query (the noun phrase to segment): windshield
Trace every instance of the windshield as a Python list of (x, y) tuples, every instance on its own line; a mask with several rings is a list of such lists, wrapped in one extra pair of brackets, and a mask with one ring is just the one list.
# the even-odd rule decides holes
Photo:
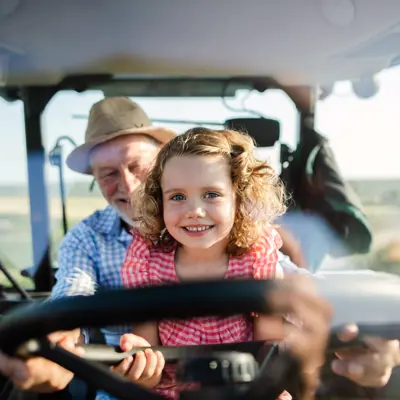
[[(349, 82), (338, 82), (329, 97), (317, 103), (315, 123), (316, 129), (327, 138), (338, 162), (342, 174), (358, 194), (374, 232), (374, 247), (379, 248), (397, 238), (400, 218), (400, 163), (396, 162), (398, 149), (396, 136), (400, 130), (400, 115), (397, 108), (400, 90), (400, 68), (383, 71), (377, 76), (380, 86), (379, 94), (369, 99), (361, 99), (354, 95)], [(1, 140), (8, 145), (0, 147), (1, 172), (0, 177), (0, 259), (24, 286), (32, 286), (31, 280), (22, 278), (20, 271), (32, 266), (32, 246), (23, 113), (21, 102), (8, 103), (0, 99)], [(282, 91), (271, 90), (263, 94), (239, 92), (235, 99), (228, 99), (225, 104), (218, 98), (134, 98), (154, 120), (156, 125), (166, 125), (165, 120), (188, 120), (187, 124), (174, 122), (167, 125), (181, 132), (192, 126), (193, 120), (207, 126), (207, 122), (222, 123), (229, 117), (250, 116), (247, 112), (239, 111), (242, 106), (266, 117), (278, 120), (281, 125), (281, 141), (294, 149), (298, 141), (299, 117), (294, 105)], [(58, 138), (68, 136), (77, 144), (82, 143), (89, 110), (93, 103), (104, 97), (101, 92), (87, 92), (83, 94), (72, 92), (60, 92), (52, 99), (43, 116), (43, 135), (47, 154), (53, 149)], [(95, 184), (91, 191), (92, 178), (69, 171), (64, 165), (63, 173), (66, 195), (66, 210), (68, 229), (95, 210), (104, 208), (106, 204)], [(62, 221), (62, 203), (60, 195), (60, 177), (58, 168), (48, 163), (46, 169), (52, 239), (52, 261), (56, 265), (57, 247), (64, 235)], [(278, 145), (271, 149), (259, 149), (260, 156), (269, 159), (275, 168), (280, 169)], [(67, 140), (61, 142), (64, 159), (74, 146)], [(1, 280), (4, 285), (9, 286), (8, 280)]]

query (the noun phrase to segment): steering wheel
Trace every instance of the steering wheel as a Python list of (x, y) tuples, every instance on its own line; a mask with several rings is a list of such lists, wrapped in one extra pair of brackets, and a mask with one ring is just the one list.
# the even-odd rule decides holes
[[(66, 368), (90, 385), (121, 399), (160, 400), (160, 395), (142, 388), (110, 372), (107, 367), (95, 361), (111, 364), (121, 361), (128, 355), (108, 346), (86, 345), (85, 358), (80, 358), (45, 339), (46, 335), (54, 331), (71, 330), (80, 327), (99, 327), (164, 319), (181, 319), (193, 317), (216, 315), (225, 316), (255, 312), (269, 314), (273, 311), (268, 299), (277, 284), (273, 281), (259, 280), (224, 280), (132, 289), (109, 290), (100, 292), (92, 296), (71, 297), (25, 305), (14, 309), (0, 320), (0, 349), (9, 355), (42, 356)], [(268, 354), (267, 361), (274, 361), (273, 369), (266, 360), (259, 366), (255, 358), (265, 344), (260, 342), (160, 348), (167, 361), (179, 361), (182, 379), (201, 381), (202, 390), (181, 392), (180, 399), (191, 399), (275, 399), (285, 388), (293, 395), (297, 394), (301, 384), (298, 361), (287, 352), (278, 351), (280, 357), (271, 357), (272, 351)], [(340, 345), (333, 335), (327, 351), (334, 351)], [(128, 354), (134, 354), (141, 349), (135, 349)], [(277, 346), (269, 347), (276, 350)]]

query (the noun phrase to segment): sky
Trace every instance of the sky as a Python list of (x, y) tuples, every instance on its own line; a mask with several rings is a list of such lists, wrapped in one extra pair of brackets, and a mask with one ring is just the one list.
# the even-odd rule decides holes
[[(343, 174), (347, 179), (400, 179), (399, 149), (400, 141), (400, 67), (384, 71), (376, 76), (381, 87), (379, 93), (371, 99), (365, 100), (359, 99), (354, 95), (348, 82), (341, 82), (336, 85), (333, 95), (318, 103), (316, 113), (316, 128), (329, 139)], [(71, 92), (63, 92), (56, 95), (49, 104), (43, 116), (43, 136), (47, 152), (53, 147), (58, 137), (68, 135), (77, 143), (83, 143), (86, 120), (73, 118), (76, 114), (87, 115), (92, 104), (104, 97), (101, 92), (89, 92), (82, 94)], [(0, 185), (13, 184), (27, 184), (27, 170), (22, 106), (21, 102), (8, 103), (0, 98)], [(227, 110), (220, 99), (183, 99), (135, 98), (152, 118), (173, 119), (185, 119), (222, 122), (229, 117), (247, 115)], [(295, 144), (298, 119), (293, 105), (283, 93), (278, 91), (270, 91), (263, 94), (255, 93), (251, 94), (246, 102), (246, 107), (257, 111), (268, 117), (278, 119), (281, 124), (281, 139), (291, 147)], [(87, 181), (88, 177), (66, 170), (66, 182)], [(48, 164), (46, 170), (47, 182), (58, 182), (57, 169)], [(264, 157), (270, 157), (274, 167), (278, 165), (278, 151), (276, 150), (261, 152)], [(232, 99), (227, 101), (232, 107), (240, 108), (240, 100)], [(169, 125), (182, 133), (190, 125)], [(72, 150), (72, 146), (67, 143), (63, 146), (65, 155)]]

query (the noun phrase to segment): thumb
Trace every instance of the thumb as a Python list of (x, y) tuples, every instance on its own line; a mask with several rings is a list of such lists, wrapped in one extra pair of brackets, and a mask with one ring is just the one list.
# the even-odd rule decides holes
[(358, 363), (354, 362), (347, 362), (343, 360), (334, 360), (332, 363), (332, 370), (338, 375), (346, 377), (350, 379), (355, 380), (359, 379), (363, 376), (364, 372), (364, 369), (362, 365)]
[(75, 329), (71, 331), (57, 331), (52, 333), (47, 336), (50, 341), (54, 343), (58, 342), (66, 337), (70, 337), (76, 342), (78, 341), (80, 334), (80, 329)]
[(78, 356), (83, 357), (85, 353), (83, 347), (77, 346), (76, 345), (72, 337), (65, 337), (59, 341), (58, 345), (71, 352)]
[(134, 347), (150, 347), (150, 343), (148, 341), (141, 337), (133, 334), (126, 334), (121, 337), (120, 345), (121, 349), (125, 352), (127, 351), (131, 351)]
[(344, 342), (348, 342), (355, 339), (358, 336), (359, 332), (357, 325), (353, 324), (347, 324), (341, 329), (337, 335), (340, 340)]

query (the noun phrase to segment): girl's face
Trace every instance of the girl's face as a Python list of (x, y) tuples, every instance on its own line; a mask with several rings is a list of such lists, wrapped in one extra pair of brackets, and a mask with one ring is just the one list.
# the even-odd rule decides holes
[(234, 223), (236, 205), (229, 164), (223, 157), (215, 156), (177, 156), (173, 157), (166, 162), (161, 182), (163, 197), (164, 222), (168, 231), (173, 238), (188, 249), (206, 249), (220, 245), (226, 246), (227, 240)]

